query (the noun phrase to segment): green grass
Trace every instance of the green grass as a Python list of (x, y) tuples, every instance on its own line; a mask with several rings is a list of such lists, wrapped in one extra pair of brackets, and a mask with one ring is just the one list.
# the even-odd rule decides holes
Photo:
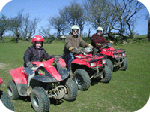
[[(142, 44), (137, 44), (117, 45), (113, 47), (117, 48), (121, 48), (126, 49), (128, 64), (128, 69), (125, 71), (121, 71), (113, 72), (112, 78), (109, 84), (105, 84), (98, 82), (97, 82), (93, 85), (86, 91), (78, 91), (78, 95), (76, 100), (73, 102), (69, 102), (62, 99), (60, 104), (56, 105), (55, 102), (51, 101), (50, 110), (50, 112), (110, 112), (114, 112), (122, 111), (120, 112), (131, 111), (136, 111), (140, 109), (147, 103), (150, 93), (150, 66), (150, 62), (149, 58), (150, 54), (150, 43), (144, 43)], [(6, 67), (0, 68), (0, 76), (4, 81), (2, 85), (1, 86), (1, 90), (5, 91), (6, 93), (7, 81), (12, 80), (10, 75), (9, 74), (9, 70), (15, 68), (22, 66), (23, 66), (23, 58), (25, 50), (31, 45), (30, 42), (22, 42), (22, 41), (17, 44), (13, 44), (7, 43), (5, 44), (1, 43), (0, 46), (0, 63), (4, 63)], [(26, 100), (27, 99), (24, 99), (20, 100), (13, 100), (15, 111), (24, 112), (31, 112), (35, 111), (31, 107), (31, 102)], [(58, 43), (60, 44), (54, 43), (50, 44), (44, 44), (44, 47), (50, 55), (61, 55), (63, 54), (63, 50), (64, 44)]]

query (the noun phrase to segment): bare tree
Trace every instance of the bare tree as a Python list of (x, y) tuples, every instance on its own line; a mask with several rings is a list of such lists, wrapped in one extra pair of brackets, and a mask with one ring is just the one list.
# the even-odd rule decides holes
[(23, 38), (28, 38), (30, 40), (32, 35), (36, 34), (35, 33), (35, 29), (36, 31), (37, 24), (39, 21), (39, 19), (37, 18), (32, 19), (34, 20), (30, 20), (29, 17), (30, 17), (29, 14), (25, 14), (27, 15), (23, 17), (23, 21), (22, 24), (23, 22), (22, 26), (22, 30), (21, 35), (22, 33)]
[(118, 31), (118, 35), (119, 34), (123, 36), (128, 33), (132, 36), (133, 32), (134, 25), (137, 18), (139, 18), (135, 15), (143, 8), (143, 4), (142, 4), (136, 0), (86, 0), (84, 4), (86, 12), (87, 19), (93, 26), (95, 28), (98, 26), (102, 26), (104, 29), (105, 33), (107, 32), (111, 32), (113, 29)]
[(57, 34), (58, 38), (60, 38), (60, 34), (63, 30), (63, 28), (64, 22), (62, 18), (58, 16), (50, 18), (49, 17), (49, 21), (48, 19), (50, 26), (53, 26), (56, 30), (57, 28), (57, 30), (58, 36)]
[(51, 30), (50, 31), (51, 28), (50, 27), (46, 28), (45, 29), (42, 25), (41, 28), (39, 30), (39, 34), (44, 38), (51, 38), (51, 36), (52, 36), (50, 32)]
[(146, 20), (148, 20), (148, 40), (150, 43), (150, 15), (148, 14), (146, 14), (145, 17)]
[(117, 29), (118, 29), (121, 36), (122, 35), (126, 32), (127, 35), (129, 31), (130, 37), (133, 37), (133, 31), (136, 20), (136, 19), (140, 18), (135, 15), (140, 11), (140, 10), (144, 8), (144, 5), (138, 1), (136, 0), (120, 0), (122, 1), (115, 0), (115, 11), (118, 12), (119, 12), (118, 15), (115, 16), (119, 19), (117, 20), (118, 24), (120, 24), (118, 28), (114, 28)]
[(23, 20), (23, 13), (22, 15), (23, 10), (19, 11), (16, 17), (13, 17), (9, 20), (11, 20), (9, 26), (10, 24), (10, 30), (15, 34), (17, 38), (16, 39), (16, 43), (18, 43), (21, 32), (22, 28)]
[(0, 40), (3, 41), (4, 41), (3, 37), (4, 33), (7, 29), (8, 28), (9, 20), (5, 17), (7, 16), (2, 15), (0, 18)]
[(107, 19), (109, 14), (108, 14), (107, 10), (108, 12), (108, 7), (109, 7), (107, 3), (108, 0), (86, 0), (84, 4), (84, 6), (86, 13), (86, 17), (87, 17), (86, 19), (91, 23), (94, 28), (98, 28), (96, 27), (101, 26), (104, 28), (105, 28), (105, 27), (104, 23), (105, 25), (107, 21), (104, 19)]
[(61, 10), (60, 9), (60, 14), (63, 15), (66, 21), (69, 25), (78, 25), (80, 29), (80, 35), (82, 35), (82, 33), (86, 19), (85, 19), (83, 7), (79, 4), (75, 2), (71, 2), (73, 3), (70, 3), (70, 5), (65, 7)]

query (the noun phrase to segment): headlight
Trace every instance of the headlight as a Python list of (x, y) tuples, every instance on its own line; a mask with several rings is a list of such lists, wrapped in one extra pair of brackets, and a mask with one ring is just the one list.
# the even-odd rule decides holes
[(116, 53), (114, 56), (115, 58), (119, 56), (117, 55)]
[(103, 61), (103, 64), (106, 64), (106, 59), (103, 59), (102, 63)]
[(90, 63), (91, 66), (95, 66), (95, 63)]
[(125, 56), (125, 53), (122, 53), (122, 56)]

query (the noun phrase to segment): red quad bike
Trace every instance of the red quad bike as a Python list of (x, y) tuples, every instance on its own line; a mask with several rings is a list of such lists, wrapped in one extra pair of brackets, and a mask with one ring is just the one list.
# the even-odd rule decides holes
[[(111, 46), (113, 45), (109, 43), (104, 47), (100, 48), (100, 54), (106, 55), (107, 56), (106, 63), (110, 68), (112, 71), (118, 70), (119, 69), (125, 71), (127, 69), (128, 65), (127, 59), (126, 56), (126, 51), (123, 49), (115, 49)], [(102, 45), (104, 45), (103, 43)]]
[(26, 74), (23, 66), (15, 69), (10, 70), (10, 75), (12, 76), (13, 80), (8, 82), (7, 87), (7, 91), (10, 97), (10, 98), (15, 100), (19, 98), (19, 96), (30, 96), (31, 100), (31, 104), (34, 110), (38, 112), (44, 112), (49, 111), (49, 109), (50, 103), (49, 98), (57, 99), (61, 99), (64, 98), (65, 100), (72, 101), (76, 99), (78, 88), (76, 84), (72, 79), (68, 78), (69, 75), (67, 71), (64, 67), (65, 67), (65, 64), (60, 60), (62, 60), (61, 58), (58, 62), (60, 63), (54, 63), (54, 59), (56, 58), (53, 58), (43, 62), (35, 62), (31, 63), (34, 64), (33, 70), (35, 70), (35, 75), (31, 80), (29, 89), (28, 86), (28, 75)]
[[(14, 111), (14, 107), (12, 102), (10, 98), (7, 94), (8, 93), (4, 93), (4, 92), (0, 90), (0, 98), (1, 102), (5, 105), (4, 106), (13, 111)], [(1, 86), (1, 85), (3, 82), (2, 78), (0, 78), (0, 88)]]
[(94, 78), (100, 79), (100, 82), (109, 83), (109, 81), (110, 81), (112, 77), (112, 72), (108, 65), (107, 67), (106, 64), (105, 66), (106, 62), (105, 56), (98, 54), (93, 56), (92, 52), (93, 52), (92, 48), (88, 47), (84, 48), (86, 49), (75, 48), (76, 50), (74, 51), (79, 51), (78, 53), (74, 55), (74, 59), (71, 64), (71, 68), (73, 73), (73, 79), (76, 83), (78, 85), (78, 89), (81, 90), (86, 90), (90, 87), (91, 83), (91, 79)]

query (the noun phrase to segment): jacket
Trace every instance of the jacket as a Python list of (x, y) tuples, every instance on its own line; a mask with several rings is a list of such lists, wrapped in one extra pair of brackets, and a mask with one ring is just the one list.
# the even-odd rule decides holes
[(78, 48), (79, 47), (87, 47), (88, 45), (88, 43), (87, 43), (83, 40), (82, 39), (79, 35), (77, 38), (72, 37), (74, 36), (72, 35), (68, 35), (65, 41), (64, 54), (71, 52), (69, 50), (70, 47)]
[(24, 59), (24, 67), (27, 67), (26, 63), (27, 64), (29, 62), (42, 62), (44, 58), (46, 60), (53, 58), (51, 57), (53, 56), (49, 56), (49, 54), (45, 52), (47, 51), (42, 48), (40, 49), (39, 50), (32, 46), (30, 47), (28, 47), (28, 48), (25, 52), (23, 59)]
[(103, 46), (96, 44), (98, 43), (102, 43), (100, 44), (104, 43), (107, 44), (105, 43), (109, 43), (109, 41), (105, 41), (107, 40), (102, 36), (100, 36), (96, 34), (92, 35), (91, 41), (91, 44), (93, 47), (100, 48)]

